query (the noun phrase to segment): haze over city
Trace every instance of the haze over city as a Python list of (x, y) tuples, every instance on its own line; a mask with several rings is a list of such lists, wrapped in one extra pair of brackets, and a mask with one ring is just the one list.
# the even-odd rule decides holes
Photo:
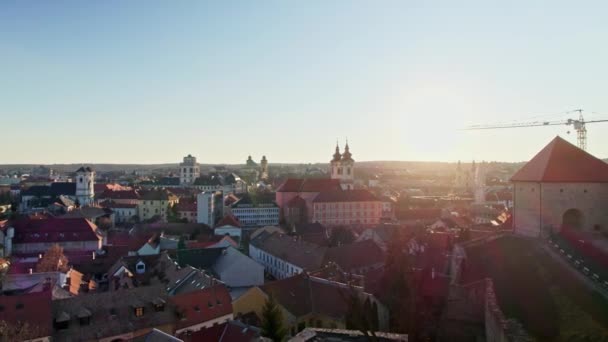
[[(3, 1), (0, 5), (0, 113), (5, 141), (19, 142), (19, 147), (5, 151), (0, 163), (168, 163), (190, 152), (202, 163), (241, 163), (249, 155), (268, 155), (272, 162), (327, 162), (337, 139), (350, 141), (356, 160), (525, 161), (557, 134), (576, 143), (571, 127), (561, 126), (484, 131), (460, 131), (466, 125), (575, 118), (578, 114), (565, 112), (583, 107), (585, 119), (608, 118), (603, 81), (608, 75), (608, 45), (602, 44), (608, 32), (605, 2), (581, 3), (569, 1), (492, 3), (484, 1), (380, 2), (325, 1), (287, 2), (115, 1), (92, 2), (72, 1), (34, 2), (26, 1)], [(608, 136), (602, 133), (605, 124), (588, 125), (588, 151), (599, 157), (608, 157)]]

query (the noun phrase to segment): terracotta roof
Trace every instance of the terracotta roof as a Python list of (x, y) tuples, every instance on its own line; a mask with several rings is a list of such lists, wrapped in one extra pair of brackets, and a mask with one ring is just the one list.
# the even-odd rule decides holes
[(516, 173), (510, 180), (514, 182), (585, 182), (589, 183), (608, 182), (608, 164), (575, 146), (558, 136), (554, 139)]
[(196, 212), (197, 210), (197, 202), (195, 201), (182, 200), (177, 204), (176, 204), (178, 213), (179, 212)]
[(241, 227), (240, 223), (238, 221), (234, 216), (229, 214), (230, 215), (225, 216), (217, 223), (215, 227), (218, 228), (216, 227), (228, 226)]
[(182, 329), (215, 319), (227, 315), (232, 314), (233, 311), (230, 294), (226, 286), (222, 284), (219, 284), (214, 286), (207, 288), (187, 293), (179, 294), (174, 296), (169, 299), (176, 309), (180, 314), (182, 319), (176, 322), (176, 329)]
[(52, 332), (52, 317), (51, 303), (52, 299), (50, 290), (41, 292), (29, 293), (25, 295), (7, 296), (1, 296), (0, 305), (0, 321), (4, 321), (10, 324), (15, 324), (19, 322), (28, 323), (34, 329), (38, 330), (37, 337), (51, 336)]
[(242, 323), (238, 321), (230, 321), (225, 323), (224, 323), (199, 330), (190, 334), (184, 334), (180, 337), (185, 341), (206, 341), (229, 342), (251, 342), (261, 335), (259, 329)]
[(317, 192), (333, 190), (337, 190), (341, 189), (339, 180), (335, 179), (317, 178), (302, 179), (292, 178), (288, 178), (277, 190), (277, 192)]
[(334, 191), (324, 191), (320, 193), (314, 198), (313, 202), (317, 203), (318, 202), (362, 202), (379, 201), (379, 199), (371, 192), (368, 190), (363, 189), (359, 190), (352, 190), (344, 191), (340, 190)]
[(136, 200), (140, 198), (139, 194), (134, 190), (117, 190), (119, 191), (105, 190), (99, 197), (99, 198), (104, 199), (131, 199)]
[(25, 243), (79, 241), (98, 241), (99, 237), (96, 233), (97, 227), (91, 222), (84, 218), (69, 218), (63, 219), (51, 218), (39, 219), (41, 220), (31, 219), (27, 219), (19, 221), (15, 223), (15, 236), (13, 242), (18, 244)]

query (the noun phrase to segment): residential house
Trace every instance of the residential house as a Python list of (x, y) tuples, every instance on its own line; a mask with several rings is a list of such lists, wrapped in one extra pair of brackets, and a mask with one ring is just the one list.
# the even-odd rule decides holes
[(197, 223), (197, 202), (194, 200), (181, 199), (180, 202), (175, 205), (176, 207), (177, 218), (184, 221), (188, 222)]
[(233, 319), (233, 312), (232, 301), (228, 290), (224, 284), (218, 284), (203, 289), (170, 297), (169, 301), (176, 311), (179, 318), (175, 323), (175, 336), (189, 332), (193, 332), (219, 324), (225, 323)]
[(177, 250), (177, 260), (180, 266), (184, 267), (190, 266), (210, 272), (228, 286), (232, 288), (238, 288), (262, 285), (264, 282), (264, 266), (256, 262), (233, 247), (217, 247), (213, 248), (195, 249)]
[(382, 249), (372, 240), (364, 240), (361, 241), (330, 248), (326, 251), (324, 263), (325, 264), (332, 262), (339, 266), (342, 271), (355, 274), (364, 274), (369, 271), (379, 269), (383, 267), (385, 263), (385, 255)]
[(52, 322), (53, 318), (51, 306), (52, 299), (51, 289), (33, 293), (10, 295), (0, 295), (0, 322), (5, 322), (16, 330), (12, 332), (19, 334), (19, 337), (13, 336), (6, 336), (4, 331), (0, 336), (3, 340), (10, 341), (19, 338), (34, 342), (49, 342), (53, 333)]
[(240, 224), (238, 220), (232, 215), (227, 215), (220, 220), (216, 225), (214, 229), (214, 235), (228, 235), (236, 239), (240, 242), (242, 237), (242, 229)]
[(148, 220), (156, 217), (165, 223), (167, 220), (167, 214), (170, 207), (177, 203), (177, 197), (175, 196), (165, 189), (159, 190), (151, 190), (143, 192), (138, 203), (138, 215), (140, 220)]
[(89, 220), (82, 218), (69, 218), (65, 219), (51, 218), (33, 219), (27, 218), (16, 221), (14, 225), (14, 237), (12, 240), (12, 245), (13, 253), (41, 253), (46, 252), (53, 244), (59, 244), (64, 250), (93, 251), (100, 249), (102, 245), (103, 237), (98, 231), (96, 226)]
[(115, 214), (113, 215), (115, 224), (121, 224), (133, 221), (138, 214), (137, 209), (137, 204), (116, 202), (111, 200), (105, 200), (99, 204), (101, 207), (109, 209)]
[(301, 273), (306, 270), (311, 271), (318, 269), (322, 266), (327, 248), (322, 246), (306, 242), (296, 236), (291, 236), (283, 234), (263, 232), (250, 241), (249, 250), (249, 256), (254, 260), (264, 266), (267, 272), (277, 279), (283, 279)]
[(256, 327), (245, 324), (237, 320), (231, 320), (224, 323), (214, 325), (210, 327), (203, 328), (195, 332), (185, 333), (178, 336), (186, 342), (210, 341), (219, 342), (243, 342), (266, 341), (261, 338), (261, 329)]
[(269, 283), (262, 286), (252, 288), (233, 302), (235, 314), (247, 314), (254, 312), (258, 317), (262, 317), (262, 309), (268, 297), (272, 295), (282, 310), (284, 322), (291, 336), (308, 327), (323, 327), (344, 329), (346, 325), (346, 317), (349, 310), (348, 298), (352, 295), (357, 296), (375, 310), (378, 317), (378, 330), (388, 330), (388, 309), (371, 294), (364, 292), (362, 288), (310, 276), (304, 273)]
[(163, 284), (139, 287), (117, 292), (114, 291), (77, 296), (52, 302), (52, 322), (54, 327), (53, 340), (62, 341), (101, 341), (106, 342), (131, 340), (148, 333), (154, 328), (169, 333), (173, 333), (176, 317), (173, 309), (167, 305), (168, 297)]

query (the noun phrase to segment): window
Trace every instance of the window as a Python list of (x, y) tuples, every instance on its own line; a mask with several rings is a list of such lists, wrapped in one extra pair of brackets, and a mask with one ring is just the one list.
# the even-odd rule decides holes
[(139, 307), (135, 308), (135, 316), (138, 317), (142, 317), (144, 313), (144, 308), (142, 307)]
[(84, 316), (86, 317), (81, 317), (79, 318), (79, 322), (81, 326), (89, 325), (90, 323), (90, 316)]

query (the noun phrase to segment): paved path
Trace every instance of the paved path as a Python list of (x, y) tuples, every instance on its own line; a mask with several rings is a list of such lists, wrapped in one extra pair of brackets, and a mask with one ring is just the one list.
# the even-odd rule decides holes
[(581, 280), (582, 283), (591, 290), (596, 291), (601, 294), (604, 298), (608, 300), (608, 291), (599, 283), (594, 281), (589, 277), (582, 273), (582, 272), (569, 262), (566, 259), (562, 254), (558, 253), (555, 249), (550, 247), (547, 243), (541, 242), (542, 249), (546, 251), (548, 255), (552, 257), (557, 262), (561, 264), (575, 277)]

